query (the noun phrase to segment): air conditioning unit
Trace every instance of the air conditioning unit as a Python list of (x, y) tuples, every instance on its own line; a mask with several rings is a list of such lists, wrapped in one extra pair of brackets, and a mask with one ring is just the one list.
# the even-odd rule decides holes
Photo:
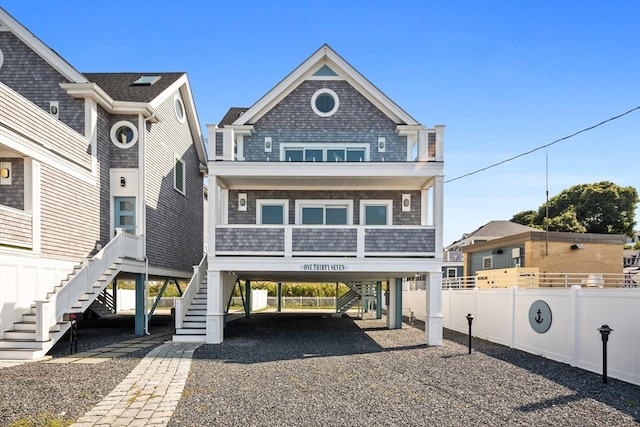
[(512, 258), (520, 258), (521, 256), (520, 252), (520, 248), (513, 248), (512, 251)]

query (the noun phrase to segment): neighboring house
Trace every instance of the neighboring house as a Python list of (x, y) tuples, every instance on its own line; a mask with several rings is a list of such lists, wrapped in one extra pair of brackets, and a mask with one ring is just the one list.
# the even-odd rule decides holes
[[(626, 237), (621, 235), (582, 233), (548, 232), (536, 230), (478, 243), (463, 247), (465, 276), (494, 276), (486, 271), (496, 271), (496, 275), (512, 275), (526, 277), (535, 277), (530, 274), (540, 275), (540, 280), (535, 282), (540, 286), (564, 286), (574, 279), (584, 280), (586, 284), (596, 277), (614, 286), (621, 284), (623, 279), (623, 247)], [(550, 278), (545, 283), (544, 277)]]
[(539, 231), (537, 229), (509, 221), (501, 220), (493, 220), (482, 226), (470, 233), (466, 233), (458, 240), (444, 248), (443, 278), (449, 279), (464, 276), (464, 260), (463, 247), (474, 244), (529, 231)]
[(192, 322), (193, 330), (177, 328), (177, 339), (222, 343), (226, 307), (236, 280), (286, 282), (343, 282), (351, 286), (354, 296), (371, 285), (376, 289), (376, 297), (380, 297), (381, 282), (387, 281), (389, 287), (387, 320), (389, 328), (402, 328), (402, 279), (424, 273), (429, 277), (426, 328), (427, 344), (438, 345), (442, 342), (441, 289), (443, 194), (443, 125), (428, 130), (392, 101), (327, 45), (323, 46), (249, 108), (232, 108), (219, 125), (207, 127), (210, 151), (208, 183), (210, 209), (209, 220), (206, 322)]
[(67, 315), (86, 311), (108, 283), (123, 277), (135, 279), (138, 292), (136, 333), (144, 333), (144, 286), (146, 278), (190, 278), (203, 255), (203, 178), (206, 173), (206, 154), (186, 73), (80, 73), (2, 9), (0, 10), (0, 296), (0, 358), (35, 358), (44, 355), (68, 327)]

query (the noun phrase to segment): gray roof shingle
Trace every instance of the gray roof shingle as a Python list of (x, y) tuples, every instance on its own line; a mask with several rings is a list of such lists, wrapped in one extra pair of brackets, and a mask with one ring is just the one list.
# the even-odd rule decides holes
[[(159, 95), (179, 78), (185, 74), (184, 72), (146, 72), (142, 73), (138, 72), (133, 73), (129, 72), (125, 73), (83, 73), (86, 78), (91, 82), (95, 83), (107, 93), (112, 98), (117, 101), (144, 102), (150, 102)], [(133, 83), (142, 76), (160, 76), (160, 79), (151, 85), (134, 85)]]

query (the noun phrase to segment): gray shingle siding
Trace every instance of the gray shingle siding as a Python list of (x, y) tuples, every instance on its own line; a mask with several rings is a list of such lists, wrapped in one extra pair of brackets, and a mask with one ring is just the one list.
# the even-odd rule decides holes
[[(407, 153), (406, 137), (401, 137), (396, 134), (396, 124), (365, 98), (346, 81), (323, 81), (313, 80), (304, 82), (255, 123), (253, 134), (244, 138), (244, 156), (246, 161), (267, 161), (267, 156), (270, 161), (279, 160), (280, 143), (329, 143), (343, 146), (353, 143), (370, 143), (370, 161), (406, 161)], [(315, 91), (322, 88), (329, 88), (339, 96), (339, 107), (336, 113), (329, 117), (319, 117), (312, 110), (311, 99)], [(386, 151), (379, 154), (377, 147), (378, 137), (386, 137)], [(271, 137), (273, 145), (271, 153), (264, 153), (264, 137)]]
[(24, 210), (24, 160), (21, 158), (0, 158), (0, 162), (11, 162), (11, 185), (4, 185), (0, 186), (0, 205), (8, 206), (20, 210)]
[(47, 256), (77, 261), (85, 257), (94, 251), (96, 243), (101, 242), (100, 233), (100, 206), (99, 193), (96, 186), (85, 183), (46, 164), (42, 164), (41, 171), (41, 246), (43, 256)]
[(239, 228), (217, 228), (215, 232), (216, 244), (216, 250), (228, 252), (242, 251), (265, 252), (284, 252), (284, 229), (280, 228), (249, 229)]
[[(295, 224), (295, 201), (303, 199), (344, 199), (353, 200), (353, 224), (360, 224), (360, 200), (393, 200), (393, 225), (421, 225), (421, 196), (420, 191), (414, 190), (409, 191), (383, 190), (367, 191), (363, 190), (343, 191), (333, 191), (323, 190), (319, 191), (287, 190), (231, 190), (229, 194), (228, 219), (229, 224), (256, 224), (256, 199), (289, 199), (289, 224)], [(247, 193), (247, 211), (238, 211), (238, 193)], [(402, 212), (402, 194), (411, 194), (411, 212)]]
[[(151, 266), (191, 271), (193, 265), (197, 265), (203, 254), (203, 179), (199, 169), (199, 162), (188, 121), (181, 125), (176, 118), (174, 111), (174, 98), (171, 96), (157, 108), (160, 121), (152, 124), (146, 138), (147, 166), (147, 180), (146, 184), (147, 206), (147, 253)], [(185, 161), (186, 183), (185, 196), (174, 189), (174, 175), (175, 153)]]
[(345, 229), (324, 227), (322, 228), (296, 228), (292, 230), (292, 252), (348, 252), (355, 253), (357, 250), (357, 231), (354, 229)]
[(138, 117), (134, 115), (106, 115), (107, 122), (105, 128), (101, 133), (105, 141), (105, 145), (109, 148), (110, 164), (110, 168), (137, 168), (139, 163), (139, 152), (140, 134), (138, 137), (138, 142), (134, 145), (128, 148), (121, 148), (112, 143), (110, 137), (110, 132), (114, 124), (121, 121), (129, 121), (134, 127), (138, 128)]
[(0, 32), (0, 48), (3, 52), (4, 58), (3, 65), (0, 69), (0, 81), (49, 113), (49, 101), (59, 101), (59, 119), (78, 132), (84, 135), (84, 100), (71, 98), (58, 84), (70, 82), (54, 69), (50, 65), (10, 32)]
[(421, 253), (428, 252), (435, 252), (435, 229), (392, 230), (388, 229), (377, 229), (369, 228), (365, 230), (365, 252), (392, 252), (396, 253), (417, 252)]

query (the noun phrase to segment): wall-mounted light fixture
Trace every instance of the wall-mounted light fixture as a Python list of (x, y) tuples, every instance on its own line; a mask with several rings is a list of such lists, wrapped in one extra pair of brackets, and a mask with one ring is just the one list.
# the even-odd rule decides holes
[(377, 146), (378, 152), (385, 152), (386, 150), (386, 138), (384, 137), (379, 137)]
[(247, 209), (247, 194), (245, 193), (239, 193), (238, 198), (238, 210), (241, 211), (246, 211)]
[(272, 150), (272, 138), (270, 137), (265, 137), (264, 146), (265, 153), (266, 152), (271, 152)]
[(1, 162), (0, 165), (0, 184), (3, 185), (11, 185), (12, 181), (12, 166), (10, 162)]
[(496, 249), (492, 251), (492, 254), (502, 254), (503, 252), (503, 250), (501, 249)]
[(59, 118), (59, 102), (57, 101), (50, 101), (50, 105), (49, 110), (50, 115), (57, 119)]
[(411, 194), (403, 194), (402, 197), (402, 211), (405, 212), (409, 212), (411, 209)]
[(126, 179), (123, 175), (121, 178), (120, 176), (120, 185), (121, 187), (125, 187), (126, 185)]

